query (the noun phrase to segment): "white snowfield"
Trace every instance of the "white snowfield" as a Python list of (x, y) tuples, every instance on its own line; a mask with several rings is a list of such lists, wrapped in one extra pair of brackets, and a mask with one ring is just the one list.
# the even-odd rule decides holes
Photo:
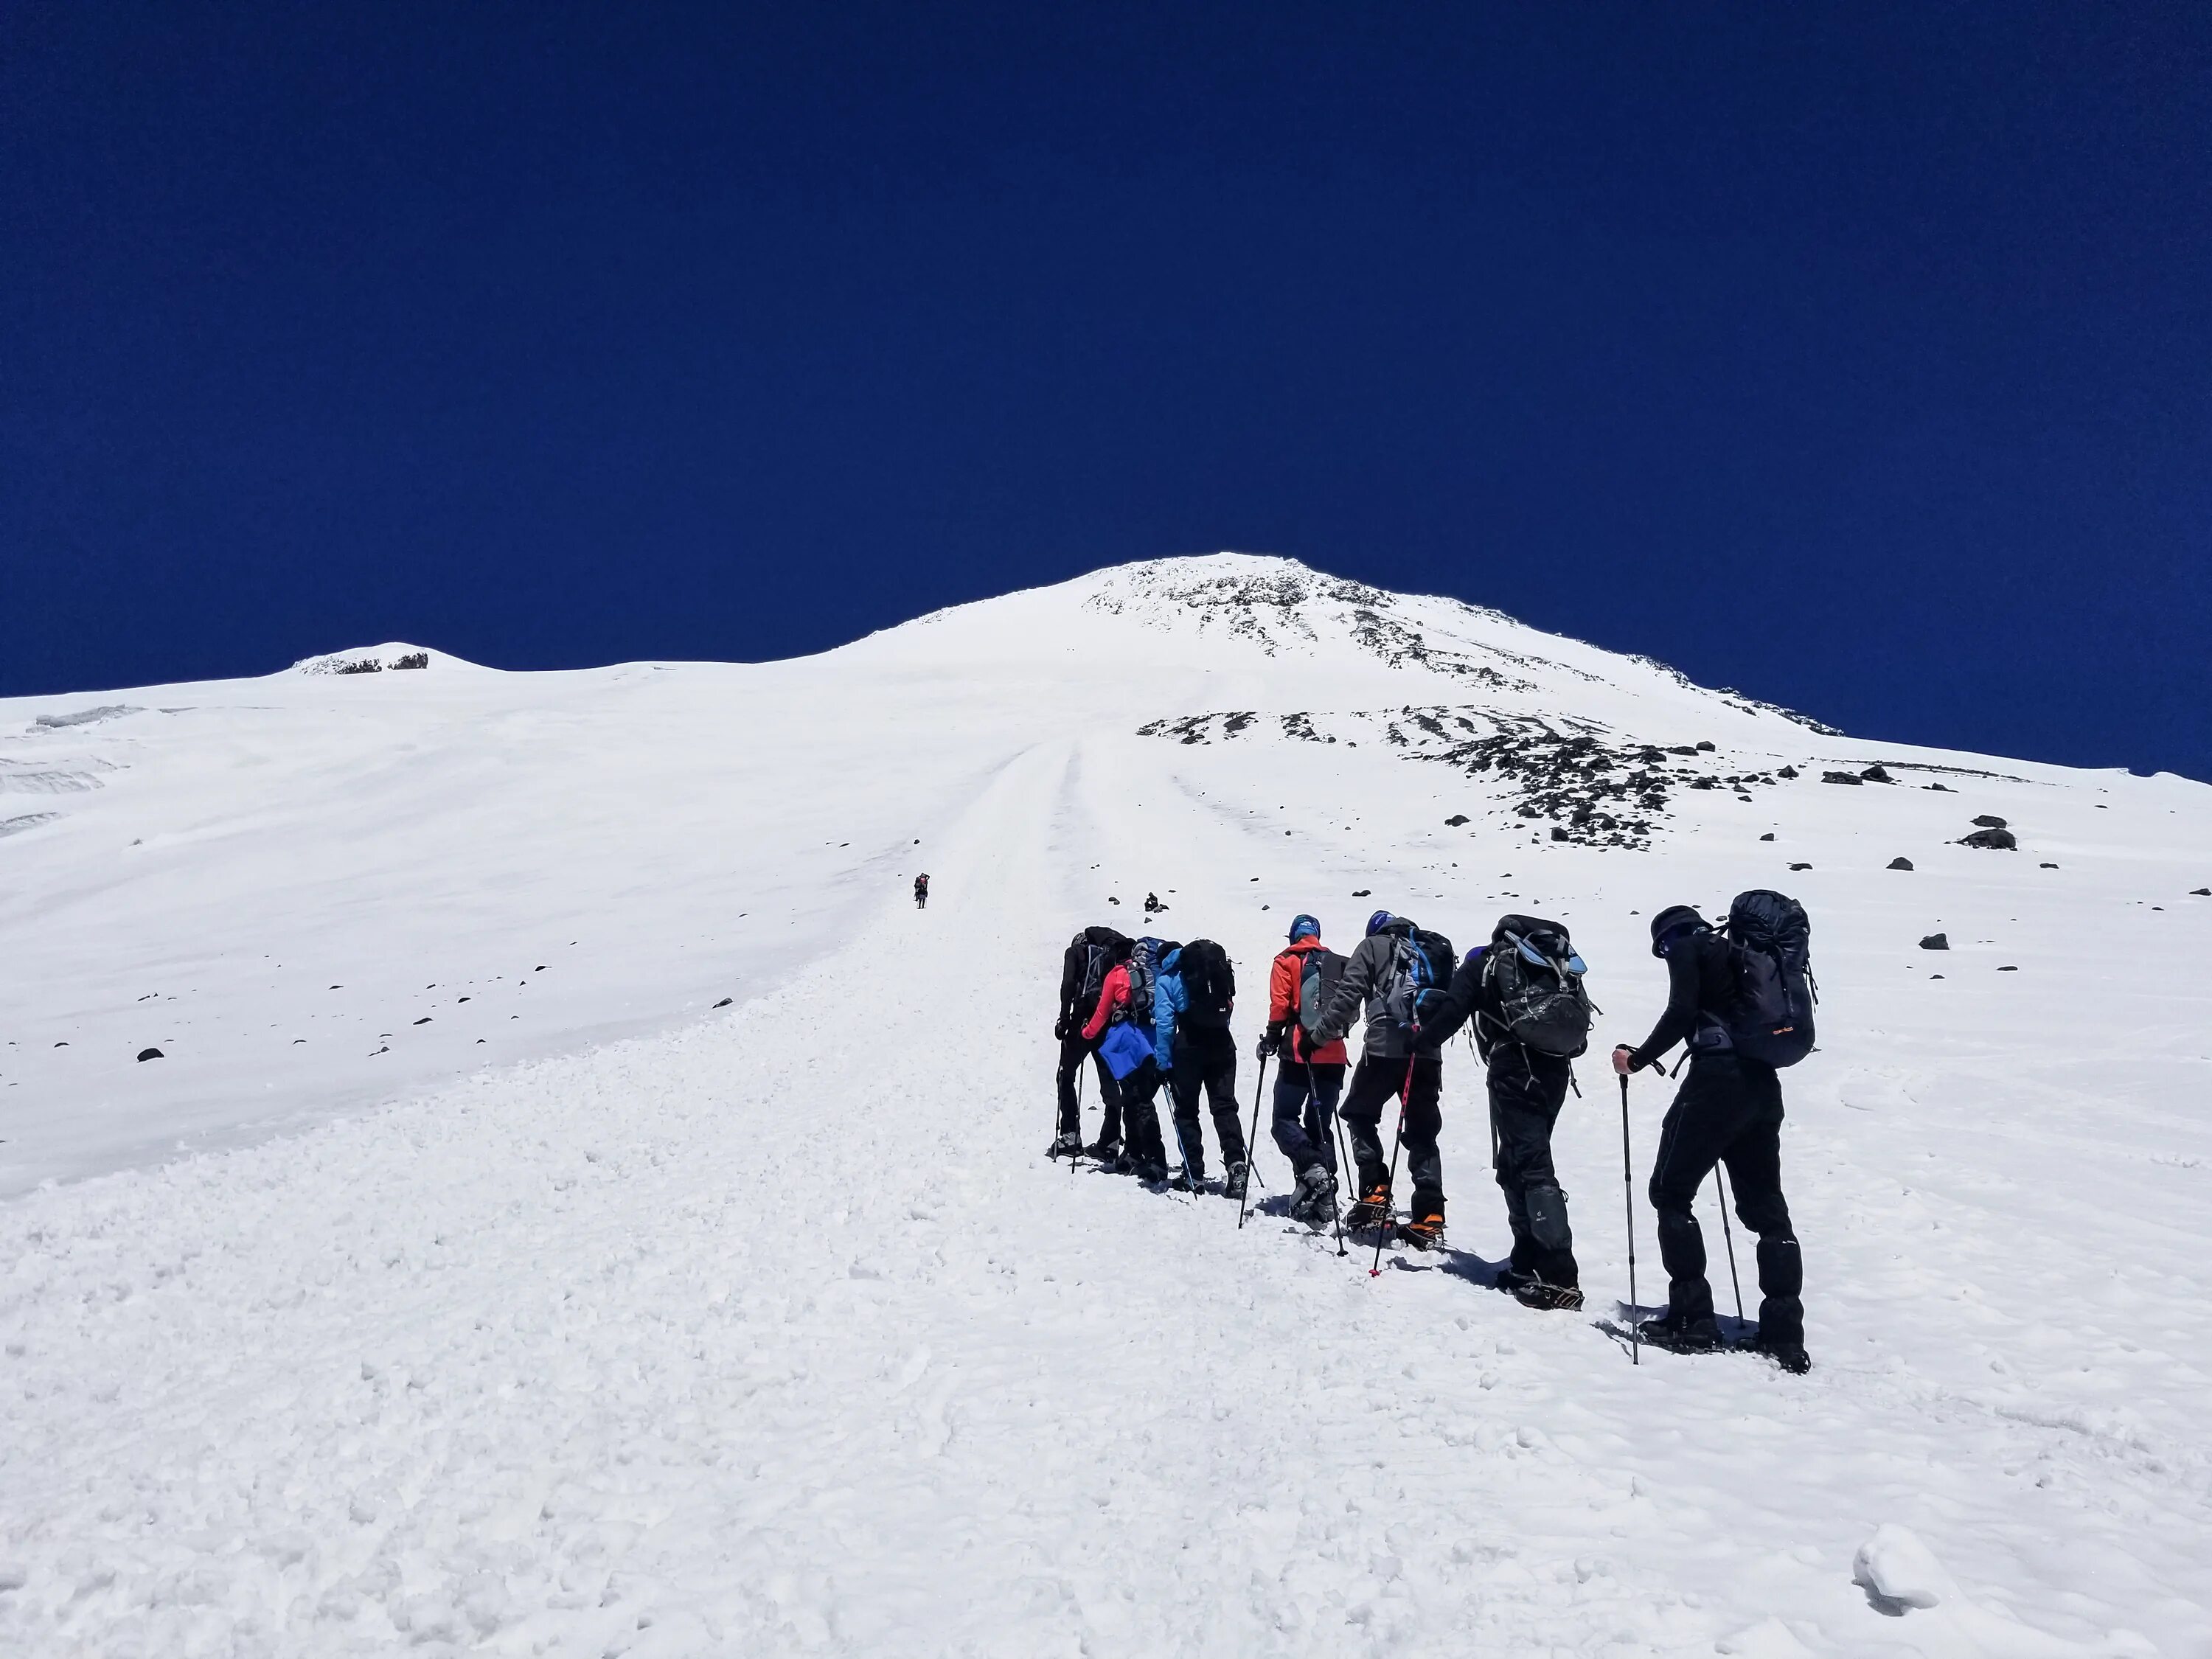
[[(0, 702), (0, 1655), (1273, 1655), (2212, 1656), (2212, 790), (1860, 741), (1455, 602), (1382, 594), (1275, 560), (1224, 556), (1144, 563), (937, 615), (809, 660), (515, 676), (380, 646), (381, 669)], [(1810, 1376), (1744, 1355), (1630, 1357), (1595, 1325), (1628, 1299), (1619, 1096), (1594, 1051), (1556, 1140), (1590, 1308), (1540, 1316), (1487, 1288), (1507, 1244), (1473, 1057), (1446, 1058), (1447, 1252), (1351, 1255), (1279, 1213), (1291, 1174), (1262, 1133), (1256, 1212), (1047, 1162), (1059, 953), (1086, 922), (1207, 937), (1231, 951), (1247, 1108), (1269, 958), (1301, 909), (1345, 950), (1377, 906), (1477, 945), (1508, 908), (1566, 921), (1589, 964), (1602, 1045), (1641, 1038), (1664, 1000), (1647, 917), (1759, 885), (1795, 893), (1812, 913), (1822, 1046), (1785, 1077), (1784, 1178), (1805, 1256)], [(1631, 1085), (1639, 1300), (1665, 1297), (1644, 1182), (1670, 1085), (1647, 1073)], [(1958, 846), (1980, 814), (2008, 820), (2015, 851)], [(1721, 1307), (1735, 1310), (1711, 1193), (1702, 1210)]]

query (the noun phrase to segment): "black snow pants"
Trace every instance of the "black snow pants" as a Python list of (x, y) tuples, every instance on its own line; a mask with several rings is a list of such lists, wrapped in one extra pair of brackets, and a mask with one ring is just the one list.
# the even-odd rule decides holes
[(1155, 1100), (1164, 1079), (1155, 1060), (1149, 1058), (1120, 1082), (1121, 1115), (1127, 1131), (1126, 1155), (1140, 1167), (1157, 1166), (1164, 1174), (1167, 1162)]
[(1487, 1071), (1488, 1101), (1495, 1138), (1494, 1175), (1504, 1195), (1512, 1241), (1510, 1264), (1514, 1270), (1559, 1287), (1579, 1287), (1564, 1192), (1557, 1181), (1550, 1139), (1568, 1091), (1571, 1063), (1564, 1058), (1530, 1051), (1516, 1042), (1502, 1042), (1492, 1051)]
[(1339, 1115), (1349, 1131), (1360, 1197), (1389, 1185), (1390, 1149), (1382, 1138), (1380, 1126), (1384, 1109), (1404, 1092), (1404, 1153), (1413, 1188), (1412, 1213), (1417, 1218), (1444, 1212), (1440, 1153), (1442, 1056), (1430, 1052), (1414, 1057), (1362, 1055)]
[(1225, 1168), (1245, 1163), (1247, 1153), (1235, 1095), (1237, 1056), (1233, 1040), (1225, 1028), (1182, 1028), (1176, 1032), (1170, 1085), (1174, 1119), (1186, 1164), (1194, 1181), (1205, 1174), (1205, 1149), (1199, 1114), (1201, 1089), (1206, 1097)]
[(1665, 1118), (1650, 1186), (1663, 1263), (1669, 1276), (1669, 1312), (1680, 1322), (1711, 1317), (1713, 1308), (1704, 1242), (1692, 1207), (1698, 1189), (1717, 1164), (1724, 1164), (1734, 1188), (1735, 1207), (1745, 1227), (1758, 1237), (1757, 1267), (1763, 1299), (1759, 1320), (1761, 1336), (1770, 1342), (1802, 1346), (1802, 1259), (1779, 1179), (1778, 1139), (1784, 1112), (1778, 1074), (1771, 1066), (1724, 1052), (1693, 1055), (1684, 1082)]
[(1121, 1090), (1103, 1058), (1096, 1053), (1096, 1046), (1077, 1034), (1062, 1041), (1056, 1078), (1059, 1132), (1080, 1135), (1082, 1129), (1077, 1079), (1086, 1055), (1092, 1058), (1105, 1113), (1099, 1144), (1118, 1146), (1121, 1139)]
[(1284, 1059), (1273, 1092), (1272, 1133), (1274, 1143), (1298, 1176), (1318, 1162), (1334, 1176), (1338, 1168), (1336, 1138), (1331, 1120), (1343, 1086), (1346, 1066), (1341, 1062), (1316, 1063)]

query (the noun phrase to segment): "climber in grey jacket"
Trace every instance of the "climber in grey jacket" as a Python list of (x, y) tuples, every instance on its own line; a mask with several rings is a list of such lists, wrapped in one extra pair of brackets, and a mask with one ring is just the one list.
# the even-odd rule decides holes
[(1431, 1249), (1442, 1242), (1444, 1212), (1438, 1139), (1441, 1127), (1441, 1056), (1437, 1044), (1422, 1041), (1418, 1026), (1403, 1026), (1391, 1006), (1398, 948), (1417, 931), (1413, 921), (1379, 909), (1369, 920), (1366, 936), (1350, 956), (1334, 996), (1311, 1035), (1317, 1044), (1344, 1036), (1364, 1006), (1366, 1015), (1360, 1057), (1338, 1115), (1350, 1133), (1360, 1197), (1346, 1215), (1347, 1228), (1384, 1226), (1391, 1213), (1390, 1162), (1379, 1133), (1385, 1101), (1395, 1094), (1402, 1103), (1404, 1142), (1413, 1187), (1412, 1219), (1403, 1231), (1408, 1242)]

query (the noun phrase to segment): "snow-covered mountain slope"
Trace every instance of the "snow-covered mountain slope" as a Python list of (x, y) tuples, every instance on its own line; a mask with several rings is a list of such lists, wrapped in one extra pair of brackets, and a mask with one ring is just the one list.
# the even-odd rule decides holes
[[(2212, 1076), (2212, 793), (2201, 786), (1870, 744), (1455, 602), (1387, 594), (1270, 558), (1155, 561), (936, 615), (811, 659), (513, 676), (382, 646), (259, 680), (0, 703), (0, 1180), (19, 1196), (0, 1211), (0, 1652), (1273, 1653), (2212, 1654), (2205, 1086)], [(1164, 900), (1160, 931), (1222, 939), (1243, 975), (1240, 1047), (1286, 918), (1313, 909), (1341, 945), (1380, 904), (1474, 944), (1508, 907), (1565, 919), (1590, 962), (1606, 1040), (1640, 1036), (1663, 1000), (1643, 918), (1758, 884), (1796, 892), (1813, 912), (1823, 1047), (1789, 1076), (1784, 1172), (1807, 1261), (1811, 1377), (1737, 1357), (1627, 1360), (1584, 1316), (1531, 1315), (1485, 1287), (1505, 1243), (1472, 1060), (1447, 1061), (1444, 1150), (1454, 1251), (1364, 1270), (1281, 1218), (1048, 1164), (1054, 977), (1069, 932)], [(1594, 1315), (1627, 1297), (1618, 1102), (1592, 1062), (1557, 1138)], [(1668, 1087), (1640, 1077), (1632, 1102), (1642, 1302), (1663, 1296), (1642, 1186)], [(1980, 816), (2006, 818), (2015, 850), (1959, 845)]]

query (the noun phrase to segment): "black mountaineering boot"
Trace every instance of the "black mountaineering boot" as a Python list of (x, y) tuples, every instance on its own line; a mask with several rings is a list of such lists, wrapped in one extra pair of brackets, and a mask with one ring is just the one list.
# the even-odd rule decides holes
[(1656, 1347), (1685, 1353), (1711, 1352), (1722, 1346), (1717, 1325), (1711, 1315), (1682, 1321), (1671, 1310), (1666, 1316), (1643, 1322), (1637, 1329), (1643, 1340)]
[(1224, 1194), (1230, 1200), (1241, 1202), (1245, 1197), (1249, 1176), (1249, 1164), (1243, 1163), (1235, 1163), (1229, 1165), (1224, 1183)]
[(1336, 1180), (1325, 1166), (1316, 1162), (1301, 1174), (1297, 1192), (1293, 1195), (1290, 1208), (1290, 1218), (1311, 1225), (1326, 1225), (1335, 1218)]
[(1755, 1349), (1772, 1360), (1782, 1370), (1793, 1375), (1805, 1375), (1810, 1370), (1810, 1359), (1802, 1344), (1778, 1340), (1771, 1343), (1763, 1334), (1752, 1344)]
[(1063, 1132), (1055, 1138), (1048, 1149), (1048, 1158), (1075, 1157), (1080, 1154), (1082, 1148), (1079, 1134), (1073, 1132)]
[(1578, 1310), (1583, 1307), (1583, 1293), (1577, 1287), (1552, 1285), (1534, 1278), (1525, 1278), (1512, 1287), (1511, 1293), (1523, 1306), (1540, 1310)]
[(1401, 1232), (1406, 1242), (1417, 1249), (1432, 1250), (1441, 1247), (1444, 1234), (1444, 1218), (1441, 1213), (1431, 1212), (1405, 1224)]
[(1354, 1231), (1386, 1224), (1390, 1216), (1390, 1198), (1388, 1186), (1377, 1185), (1364, 1197), (1351, 1206), (1343, 1219), (1346, 1231)]

